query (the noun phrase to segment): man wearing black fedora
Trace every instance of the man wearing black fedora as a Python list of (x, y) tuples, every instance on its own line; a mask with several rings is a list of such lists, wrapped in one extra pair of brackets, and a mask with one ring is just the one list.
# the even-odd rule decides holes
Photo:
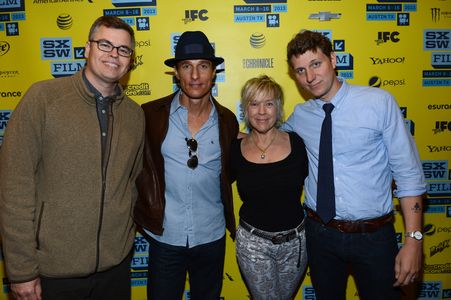
[(211, 95), (217, 66), (223, 63), (224, 59), (216, 56), (214, 50), (205, 34), (199, 31), (182, 33), (175, 49), (175, 57), (165, 61), (166, 66), (173, 67), (179, 86), (178, 91), (163, 98), (143, 104), (146, 121), (146, 129), (143, 170), (137, 180), (139, 198), (134, 211), (135, 220), (143, 229), (143, 234), (150, 243), (147, 294), (149, 299), (182, 299), (186, 277), (188, 272), (190, 288), (190, 300), (219, 300), (222, 284), (225, 250), (225, 228), (229, 229), (232, 239), (235, 234), (235, 223), (231, 187), (229, 181), (229, 152), (231, 140), (237, 136), (239, 130), (235, 115), (228, 109), (220, 105)]

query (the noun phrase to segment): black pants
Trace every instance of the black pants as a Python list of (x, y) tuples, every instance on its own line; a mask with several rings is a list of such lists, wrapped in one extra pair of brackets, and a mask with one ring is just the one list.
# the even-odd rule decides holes
[(41, 277), (42, 295), (44, 300), (126, 300), (131, 299), (131, 291), (130, 264), (133, 252), (133, 251), (118, 265), (106, 271), (95, 273), (86, 277), (78, 278), (51, 278)]
[(393, 223), (387, 223), (375, 232), (367, 233), (344, 233), (326, 226), (309, 217), (306, 224), (307, 250), (312, 283), (316, 293), (316, 299), (321, 300), (345, 300), (348, 275), (352, 271), (359, 294), (361, 300), (397, 300), (401, 298), (400, 289), (392, 287), (395, 281), (394, 267), (395, 263), (395, 258), (398, 252), (398, 248)]
[(219, 300), (222, 287), (225, 251), (225, 236), (216, 241), (191, 248), (168, 245), (149, 238), (150, 247), (149, 250), (149, 267), (147, 289), (148, 300), (177, 300), (182, 299), (186, 278), (188, 272), (190, 287), (190, 300)]

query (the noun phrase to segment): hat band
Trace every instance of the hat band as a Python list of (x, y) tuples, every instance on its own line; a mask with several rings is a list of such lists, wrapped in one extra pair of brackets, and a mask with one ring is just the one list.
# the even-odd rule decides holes
[(203, 53), (203, 46), (200, 44), (190, 44), (183, 47), (185, 54), (190, 54)]

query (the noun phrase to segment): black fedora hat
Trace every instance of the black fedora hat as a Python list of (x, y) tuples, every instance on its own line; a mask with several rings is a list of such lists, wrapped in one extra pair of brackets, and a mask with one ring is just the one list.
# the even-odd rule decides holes
[(186, 31), (181, 35), (175, 48), (175, 57), (164, 61), (167, 66), (174, 67), (177, 62), (184, 60), (202, 59), (209, 60), (216, 66), (224, 62), (224, 59), (221, 57), (216, 57), (214, 52), (215, 52), (209, 41), (207, 37), (203, 32), (199, 31)]

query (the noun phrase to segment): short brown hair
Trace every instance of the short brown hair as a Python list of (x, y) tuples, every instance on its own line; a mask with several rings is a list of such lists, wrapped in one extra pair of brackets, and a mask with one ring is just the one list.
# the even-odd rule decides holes
[(91, 42), (96, 31), (102, 26), (109, 28), (121, 29), (124, 30), (129, 33), (131, 39), (132, 45), (132, 49), (136, 48), (135, 47), (135, 41), (134, 30), (126, 22), (119, 18), (114, 16), (102, 16), (95, 20), (90, 29), (88, 38)]
[(318, 49), (322, 51), (327, 57), (331, 57), (331, 53), (333, 52), (332, 44), (330, 40), (320, 32), (315, 32), (307, 30), (302, 30), (287, 44), (287, 62), (291, 67), (291, 57), (301, 55), (308, 51), (311, 51), (315, 53)]

